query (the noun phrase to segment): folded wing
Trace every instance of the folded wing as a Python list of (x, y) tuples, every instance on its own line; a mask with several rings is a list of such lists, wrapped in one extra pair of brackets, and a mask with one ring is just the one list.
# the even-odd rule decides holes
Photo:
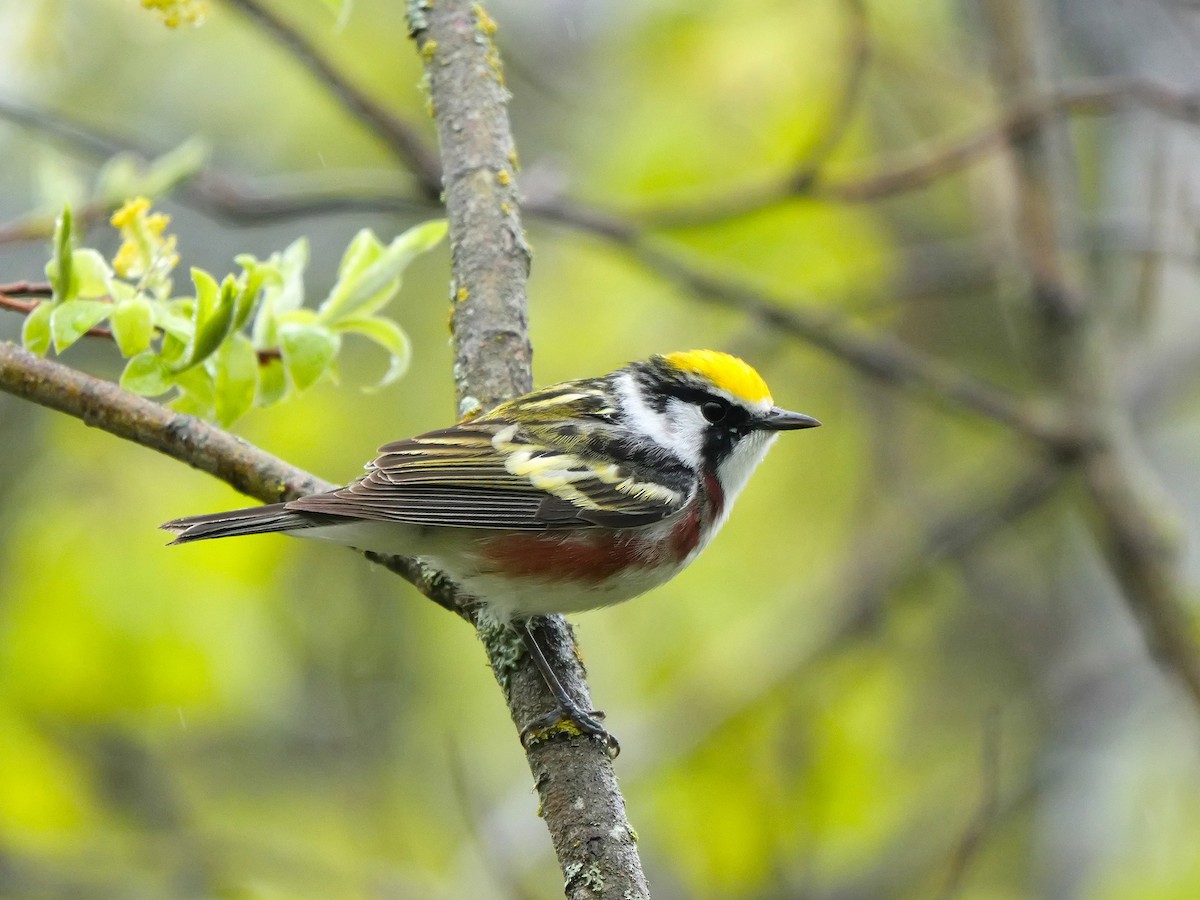
[(516, 425), (486, 420), (465, 423), (384, 446), (364, 477), (343, 489), (288, 502), (287, 510), (418, 525), (539, 530), (595, 527), (636, 527), (660, 521), (685, 506), (690, 498), (685, 479), (672, 486), (638, 476), (637, 466), (555, 450), (522, 434)]

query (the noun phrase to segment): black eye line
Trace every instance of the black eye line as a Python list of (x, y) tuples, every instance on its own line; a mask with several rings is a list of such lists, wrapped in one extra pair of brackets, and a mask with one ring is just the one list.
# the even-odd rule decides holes
[(670, 383), (659, 386), (661, 391), (660, 397), (665, 401), (666, 397), (671, 396), (688, 403), (694, 404), (704, 416), (704, 407), (709, 403), (717, 405), (724, 411), (724, 415), (715, 422), (705, 417), (710, 424), (719, 427), (723, 430), (741, 435), (748, 432), (751, 415), (747, 410), (723, 397), (714, 394), (702, 388), (688, 384)]

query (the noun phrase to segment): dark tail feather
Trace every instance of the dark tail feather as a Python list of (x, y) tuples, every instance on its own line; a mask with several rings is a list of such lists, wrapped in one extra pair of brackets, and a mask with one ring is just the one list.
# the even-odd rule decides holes
[(159, 527), (177, 535), (171, 544), (179, 544), (204, 539), (288, 531), (315, 525), (314, 517), (299, 511), (288, 510), (283, 502), (267, 505), (223, 512), (185, 517), (164, 523)]

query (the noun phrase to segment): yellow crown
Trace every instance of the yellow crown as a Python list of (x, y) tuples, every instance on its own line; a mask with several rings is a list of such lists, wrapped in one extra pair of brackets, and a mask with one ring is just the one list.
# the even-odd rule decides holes
[(748, 364), (739, 358), (722, 352), (710, 350), (692, 350), (666, 354), (663, 358), (681, 371), (691, 373), (705, 379), (734, 396), (751, 403), (771, 402), (770, 390), (762, 377)]

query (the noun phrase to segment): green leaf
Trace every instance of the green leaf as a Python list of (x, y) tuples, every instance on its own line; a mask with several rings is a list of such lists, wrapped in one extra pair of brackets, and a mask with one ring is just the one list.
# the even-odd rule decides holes
[(194, 267), (191, 272), (196, 294), (192, 310), (193, 337), (187, 350), (174, 365), (177, 371), (193, 367), (204, 360), (219, 348), (231, 330), (235, 309), (236, 284), (230, 275), (219, 285), (209, 273)]
[[(338, 311), (351, 301), (351, 296), (365, 271), (380, 258), (384, 252), (384, 246), (370, 229), (361, 229), (348, 245), (339, 264), (337, 280), (326, 299), (320, 306), (320, 312), (323, 319), (329, 321), (338, 315)], [(398, 288), (398, 283), (391, 288)]]
[(82, 298), (95, 298), (109, 296), (113, 273), (107, 261), (98, 251), (88, 248), (73, 250), (72, 257), (72, 266), (76, 283), (76, 295)]
[(238, 290), (234, 305), (235, 309), (231, 331), (240, 331), (249, 319), (251, 315), (263, 285), (264, 276), (262, 272), (254, 270), (248, 270), (237, 279)]
[(256, 403), (261, 407), (265, 408), (276, 404), (284, 399), (288, 393), (288, 385), (285, 368), (281, 359), (277, 357), (269, 359), (259, 367), (259, 379)]
[(55, 303), (73, 298), (72, 287), (73, 275), (72, 262), (73, 240), (73, 229), (71, 208), (67, 205), (56, 219), (52, 257), (46, 267), (46, 274), (51, 284)]
[(259, 271), (263, 277), (262, 297), (252, 331), (252, 338), (256, 347), (264, 348), (277, 346), (279, 341), (276, 331), (280, 316), (301, 308), (304, 296), (303, 271), (307, 263), (308, 247), (305, 239), (301, 238), (295, 241), (281, 253), (274, 253), (265, 263), (246, 256), (239, 256), (236, 261), (248, 270)]
[(383, 254), (385, 247), (371, 229), (365, 227), (357, 233), (348, 245), (339, 264), (338, 273), (338, 279), (359, 275)]
[(111, 304), (95, 300), (70, 300), (54, 305), (50, 317), (50, 329), (55, 351), (59, 355), (92, 328), (99, 324), (111, 313), (113, 308)]
[(148, 349), (154, 336), (154, 318), (153, 303), (143, 296), (139, 295), (113, 305), (110, 321), (115, 340), (122, 354), (129, 357)]
[(394, 321), (380, 317), (340, 321), (334, 329), (339, 332), (357, 333), (380, 345), (389, 355), (389, 367), (381, 379), (375, 384), (366, 388), (369, 391), (378, 390), (400, 378), (408, 369), (411, 359), (411, 342), (405, 331)]
[(27, 350), (40, 356), (44, 356), (51, 344), (50, 316), (54, 307), (50, 302), (41, 302), (25, 318), (22, 329), (22, 344)]
[(235, 333), (222, 345), (214, 357), (215, 412), (218, 423), (224, 426), (230, 425), (248, 411), (254, 403), (257, 389), (259, 365), (256, 352), (249, 339), (243, 335)]
[(137, 160), (131, 153), (118, 153), (109, 159), (102, 167), (97, 177), (95, 195), (100, 202), (108, 206), (119, 204), (126, 198), (132, 197), (138, 193), (139, 173)]
[(215, 387), (212, 375), (206, 366), (197, 366), (175, 376), (175, 385), (181, 393), (169, 404), (173, 409), (205, 419), (210, 420), (215, 419)]
[(339, 341), (333, 333), (321, 326), (296, 322), (284, 322), (278, 329), (283, 362), (292, 382), (298, 390), (305, 390), (322, 377), (329, 368), (337, 352)]
[(193, 362), (198, 362), (216, 351), (231, 332), (236, 310), (237, 286), (232, 276), (226, 276), (219, 287), (215, 303), (205, 321), (197, 323), (197, 335)]
[(220, 301), (220, 286), (213, 276), (204, 270), (197, 268), (191, 268), (191, 274), (193, 283), (196, 289), (195, 303), (193, 307), (193, 322), (197, 327), (201, 325), (211, 317), (218, 306)]
[(194, 326), (191, 317), (180, 314), (177, 308), (160, 303), (152, 303), (153, 317), (153, 324), (170, 336), (186, 345), (190, 343), (194, 333)]
[[(326, 300), (318, 308), (319, 321), (331, 324), (343, 319), (366, 317), (382, 308), (400, 287), (400, 276), (416, 256), (433, 248), (446, 236), (447, 228), (446, 220), (434, 220), (411, 228), (395, 238), (370, 265), (362, 267), (359, 260), (343, 260), (342, 267), (345, 271)], [(347, 251), (347, 256), (359, 241), (357, 236)]]
[(168, 391), (173, 385), (172, 374), (161, 358), (151, 350), (146, 350), (130, 358), (120, 378), (120, 385), (125, 389), (144, 396), (158, 396)]
[(118, 278), (114, 278), (110, 284), (110, 296), (113, 302), (116, 303), (126, 300), (138, 295), (139, 292), (135, 286)]
[(168, 193), (179, 184), (195, 175), (207, 165), (211, 152), (210, 144), (201, 138), (193, 136), (174, 148), (151, 162), (139, 178), (138, 193), (151, 197), (156, 197)]
[(302, 307), (304, 296), (303, 274), (309, 259), (308, 241), (303, 237), (297, 239), (284, 250), (280, 257), (279, 270), (281, 277), (281, 292), (274, 305), (275, 312), (284, 312)]
[[(190, 351), (193, 343), (194, 327), (190, 314), (190, 299), (186, 304), (177, 301), (171, 305), (152, 301), (153, 324), (163, 332), (163, 338), (159, 351), (163, 361), (175, 371), (181, 371), (184, 367), (180, 363)], [(190, 315), (181, 315), (180, 309), (186, 310)]]

